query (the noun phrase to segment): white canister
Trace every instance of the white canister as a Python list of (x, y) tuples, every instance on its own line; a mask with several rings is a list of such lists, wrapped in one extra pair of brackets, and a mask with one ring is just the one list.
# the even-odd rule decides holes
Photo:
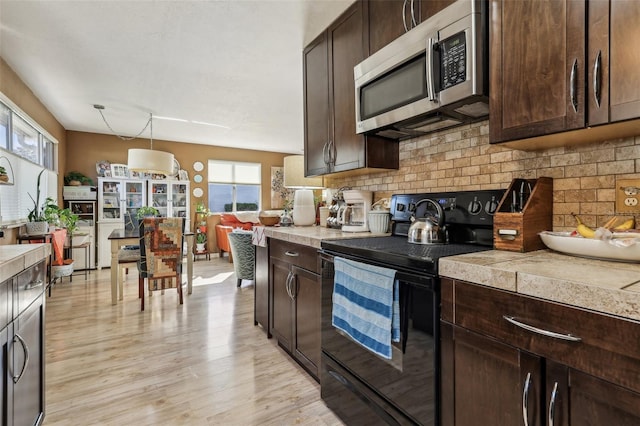
[(329, 216), (329, 207), (321, 206), (323, 207), (319, 207), (319, 224), (322, 228), (327, 226), (327, 220)]
[(368, 216), (369, 228), (370, 232), (376, 234), (380, 234), (387, 233), (389, 228), (390, 218), (389, 210), (375, 210), (369, 211)]

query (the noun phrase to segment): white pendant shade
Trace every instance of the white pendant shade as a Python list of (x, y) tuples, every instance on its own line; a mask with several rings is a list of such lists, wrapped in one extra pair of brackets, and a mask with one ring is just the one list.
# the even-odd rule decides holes
[(169, 175), (173, 175), (174, 160), (174, 156), (172, 153), (148, 149), (128, 149), (128, 168), (130, 171), (154, 173)]

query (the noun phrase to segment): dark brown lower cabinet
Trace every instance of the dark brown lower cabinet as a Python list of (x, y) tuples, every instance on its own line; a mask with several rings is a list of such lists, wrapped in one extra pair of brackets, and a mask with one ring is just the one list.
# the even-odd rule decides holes
[[(441, 327), (441, 382), (442, 426), (502, 425), (557, 426), (623, 426), (640, 425), (640, 395), (637, 377), (639, 352), (636, 338), (640, 332), (640, 323), (611, 317), (533, 298), (464, 282), (442, 279), (443, 303)], [(535, 324), (535, 328), (581, 339), (573, 341), (520, 329), (505, 319), (504, 314), (523, 323)], [(634, 342), (635, 348), (609, 344), (622, 336)], [(630, 381), (619, 375), (619, 370), (637, 378)], [(600, 337), (612, 333), (611, 339)]]
[(319, 370), (321, 354), (321, 325), (320, 321), (321, 297), (321, 280), (319, 271), (317, 251), (311, 247), (270, 239), (270, 258), (269, 263), (271, 296), (271, 311), (270, 332), (277, 339), (279, 344), (317, 380)]
[(254, 325), (261, 325), (266, 332), (268, 337), (271, 337), (268, 326), (269, 322), (269, 264), (268, 247), (256, 246), (256, 257), (254, 293)]

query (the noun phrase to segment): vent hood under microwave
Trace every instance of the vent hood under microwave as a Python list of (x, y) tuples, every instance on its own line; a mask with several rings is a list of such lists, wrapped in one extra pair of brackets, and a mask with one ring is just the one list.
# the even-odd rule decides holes
[(393, 139), (403, 139), (422, 135), (486, 118), (489, 114), (488, 99), (488, 2), (484, 0), (458, 0), (366, 59), (354, 68), (356, 115), (356, 132), (371, 134)]

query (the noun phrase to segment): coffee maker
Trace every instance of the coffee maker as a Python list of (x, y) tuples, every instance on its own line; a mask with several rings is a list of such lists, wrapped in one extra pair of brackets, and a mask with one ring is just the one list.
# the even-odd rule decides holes
[(345, 204), (338, 215), (342, 224), (341, 230), (345, 232), (365, 232), (369, 231), (368, 220), (368, 213), (371, 209), (372, 201), (372, 192), (363, 190), (344, 190), (343, 195)]

